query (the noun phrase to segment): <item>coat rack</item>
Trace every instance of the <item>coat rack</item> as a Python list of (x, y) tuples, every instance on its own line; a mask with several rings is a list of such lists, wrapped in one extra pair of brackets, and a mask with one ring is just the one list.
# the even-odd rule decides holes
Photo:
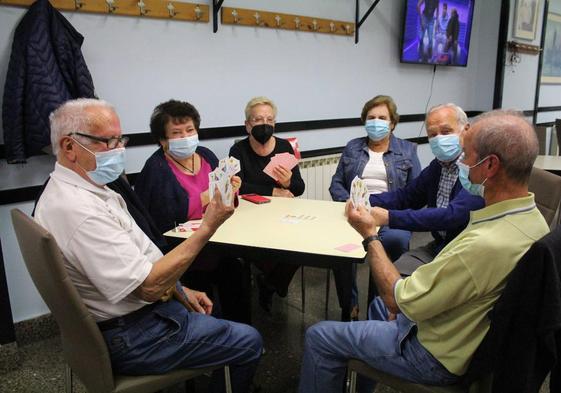
[[(50, 0), (50, 3), (57, 9), (61, 11), (70, 11), (92, 13), (133, 16), (150, 18), (167, 19), (208, 23), (209, 21), (209, 6), (202, 4), (188, 3), (172, 1), (158, 0)], [(15, 6), (28, 7), (36, 0), (0, 0), (0, 5), (8, 5)]]
[(248, 26), (298, 31), (322, 33), (340, 35), (353, 35), (355, 30), (355, 24), (351, 22), (317, 18), (313, 17), (257, 10), (236, 8), (221, 7), (221, 23), (223, 24)]

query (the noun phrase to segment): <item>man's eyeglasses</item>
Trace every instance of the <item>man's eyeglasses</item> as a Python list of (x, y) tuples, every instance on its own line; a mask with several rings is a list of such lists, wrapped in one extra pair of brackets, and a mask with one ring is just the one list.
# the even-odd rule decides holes
[(108, 138), (96, 136), (79, 132), (73, 132), (67, 135), (69, 136), (76, 135), (90, 139), (99, 142), (105, 143), (108, 149), (114, 149), (120, 146), (118, 145), (126, 146), (130, 138), (126, 136), (112, 137)]

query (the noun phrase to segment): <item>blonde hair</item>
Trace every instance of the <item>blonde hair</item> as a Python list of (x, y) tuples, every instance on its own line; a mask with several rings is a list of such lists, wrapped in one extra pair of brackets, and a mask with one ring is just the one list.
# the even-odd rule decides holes
[(255, 97), (250, 100), (247, 104), (245, 110), (245, 115), (246, 121), (250, 121), (249, 120), (251, 114), (251, 110), (256, 106), (259, 105), (267, 105), (271, 107), (273, 111), (273, 113), (276, 119), (277, 113), (277, 108), (273, 101), (268, 98), (263, 96), (258, 96), (260, 97)]

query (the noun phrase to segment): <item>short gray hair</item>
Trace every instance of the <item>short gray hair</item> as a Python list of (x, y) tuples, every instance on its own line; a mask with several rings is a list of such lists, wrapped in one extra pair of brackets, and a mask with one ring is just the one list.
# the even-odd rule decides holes
[(478, 161), (492, 154), (498, 156), (505, 171), (510, 180), (518, 184), (528, 184), (530, 176), (534, 163), (539, 151), (539, 145), (535, 130), (531, 123), (525, 118), (521, 112), (513, 110), (495, 110), (480, 115), (474, 119), (473, 125), (480, 123), (480, 128), (473, 140), (474, 148), (478, 155)]
[[(60, 140), (65, 136), (73, 132), (80, 132), (89, 133), (97, 123), (95, 117), (86, 109), (93, 108), (100, 108), (109, 109), (114, 112), (115, 111), (112, 105), (103, 100), (84, 98), (72, 100), (66, 102), (54, 111), (49, 116), (51, 132), (51, 142), (53, 153), (58, 155)], [(76, 139), (84, 139), (77, 136)]]
[(431, 107), (427, 113), (425, 119), (425, 125), (426, 127), (426, 122), (430, 114), (438, 110), (448, 108), (455, 110), (458, 126), (464, 127), (468, 122), (468, 118), (465, 112), (460, 107), (455, 104), (451, 103), (445, 103), (447, 104), (442, 104)]

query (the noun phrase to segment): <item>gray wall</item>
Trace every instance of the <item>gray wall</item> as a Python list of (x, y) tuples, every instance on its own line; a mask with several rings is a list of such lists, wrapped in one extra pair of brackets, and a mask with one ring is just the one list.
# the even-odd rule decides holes
[[(500, 1), (476, 1), (468, 68), (437, 68), (431, 101), (427, 103), (433, 67), (398, 63), (402, 21), (403, 1), (381, 1), (361, 30), (359, 45), (350, 37), (226, 26), (220, 26), (217, 34), (212, 34), (212, 23), (204, 24), (73, 13), (64, 14), (85, 38), (83, 52), (92, 74), (98, 95), (114, 104), (119, 112), (124, 133), (146, 132), (150, 112), (156, 104), (171, 97), (189, 100), (201, 111), (203, 127), (238, 125), (243, 123), (243, 108), (250, 97), (257, 95), (269, 95), (279, 106), (278, 122), (289, 121), (357, 117), (364, 102), (375, 95), (385, 93), (393, 96), (402, 114), (424, 113), (426, 106), (444, 102), (455, 102), (468, 110), (488, 110), (492, 106), (500, 6)], [(15, 205), (0, 205), (0, 229), (14, 321), (24, 320), (48, 312), (27, 276), (14, 238), (8, 212)], [(354, 2), (345, 0), (287, 0), (272, 2), (253, 0), (228, 0), (226, 6), (254, 8), (350, 21), (354, 19)], [(41, 183), (53, 165), (44, 158), (34, 159), (24, 168), (7, 165), (0, 161), (0, 189)], [(298, 137), (302, 150), (342, 146), (350, 139), (363, 134), (361, 127), (289, 133)], [(4, 83), (14, 29), (25, 10), (0, 5), (0, 87)], [(128, 148), (127, 172), (138, 172), (154, 147)], [(401, 138), (423, 135), (420, 122), (398, 125), (396, 135)], [(204, 142), (220, 157), (226, 155), (232, 139), (220, 139)], [(429, 150), (423, 145), (420, 149), (422, 163), (426, 165), (430, 159)], [(360, 1), (363, 13), (372, 1)], [(30, 210), (30, 204), (20, 204), (26, 211)]]

